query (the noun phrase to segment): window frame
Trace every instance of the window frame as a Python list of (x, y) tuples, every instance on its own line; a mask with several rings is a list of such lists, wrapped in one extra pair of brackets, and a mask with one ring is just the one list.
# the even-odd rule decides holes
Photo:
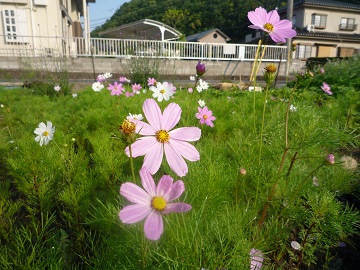
[(26, 12), (24, 9), (19, 9), (8, 8), (1, 10), (3, 21), (4, 34), (5, 44), (19, 44), (28, 43), (28, 39)]
[(296, 48), (295, 55), (295, 59), (306, 59), (310, 57), (311, 57), (312, 50), (313, 46), (312, 45), (304, 44), (298, 44)]
[[(327, 15), (325, 14), (313, 13), (311, 19), (311, 24), (314, 25), (315, 28), (324, 29), (326, 28), (327, 20)], [(319, 17), (318, 21), (317, 18), (317, 17)]]
[[(356, 30), (357, 26), (355, 23), (355, 18), (342, 17), (340, 20), (339, 29), (340, 30), (345, 30), (352, 31)], [(349, 20), (352, 20), (353, 22), (351, 25), (349, 22)], [(346, 23), (343, 23), (343, 20), (346, 20)], [(345, 25), (345, 27), (342, 26)], [(349, 27), (350, 26), (352, 27)]]

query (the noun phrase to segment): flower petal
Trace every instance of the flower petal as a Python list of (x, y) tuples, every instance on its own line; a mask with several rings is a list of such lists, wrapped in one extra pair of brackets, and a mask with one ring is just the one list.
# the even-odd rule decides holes
[(183, 128), (178, 128), (173, 130), (169, 132), (170, 137), (170, 141), (172, 139), (184, 141), (196, 141), (200, 139), (201, 135), (201, 129), (197, 127), (181, 127)]
[(136, 204), (132, 204), (134, 205), (129, 205), (123, 208), (119, 213), (119, 217), (122, 222), (128, 224), (135, 223), (143, 219), (150, 214), (153, 209), (148, 205)]
[[(174, 150), (175, 151), (186, 159), (190, 161), (196, 161), (200, 159), (200, 155), (196, 148), (191, 144), (187, 142), (178, 140), (170, 139), (169, 142), (170, 145)], [(165, 152), (166, 154), (166, 149)]]
[(164, 196), (165, 201), (168, 202), (169, 202), (178, 198), (179, 198), (184, 191), (185, 189), (183, 181), (179, 180), (172, 184), (170, 191)]
[(156, 195), (159, 196), (164, 197), (165, 201), (167, 201), (165, 198), (166, 196), (171, 190), (173, 182), (173, 178), (171, 176), (167, 175), (163, 175), (160, 179), (157, 186)]
[(147, 167), (148, 171), (150, 174), (154, 174), (158, 171), (162, 161), (163, 157), (163, 152), (164, 152), (163, 148), (163, 144), (156, 141), (156, 143), (152, 145), (151, 151), (146, 154), (144, 158), (143, 166), (141, 167)]
[(267, 19), (266, 18), (267, 23), (269, 23), (273, 25), (280, 21), (280, 18), (278, 12), (275, 10), (273, 10), (269, 12), (266, 17)]
[(155, 241), (159, 239), (163, 232), (163, 222), (161, 214), (158, 211), (154, 210), (147, 216), (147, 217), (144, 224), (144, 231), (147, 238)]
[(142, 121), (136, 121), (136, 133), (139, 133), (141, 135), (155, 135), (155, 134), (157, 130), (156, 130), (150, 125), (149, 124)]
[(170, 103), (165, 109), (163, 113), (162, 123), (161, 124), (161, 129), (168, 131), (175, 127), (176, 125), (180, 120), (182, 110), (181, 109), (179, 105), (175, 103)]
[(164, 214), (168, 214), (174, 212), (186, 212), (192, 209), (192, 206), (188, 204), (184, 203), (169, 203), (171, 204), (167, 204), (165, 209), (161, 212)]
[(147, 192), (151, 197), (154, 197), (156, 194), (156, 186), (152, 176), (151, 175), (148, 171), (146, 167), (142, 167), (144, 168), (140, 169), (140, 174), (142, 185)]
[(154, 99), (146, 99), (143, 104), (143, 108), (144, 114), (147, 120), (152, 127), (157, 131), (161, 129), (161, 125), (162, 115), (160, 108)]
[(186, 175), (188, 171), (188, 169), (187, 165), (185, 161), (179, 153), (172, 147), (170, 143), (165, 143), (164, 146), (166, 159), (170, 167), (177, 175), (181, 177)]
[(131, 202), (141, 204), (151, 205), (151, 195), (150, 195), (143, 189), (135, 184), (130, 182), (125, 182), (127, 183), (122, 184), (120, 190), (120, 194), (125, 197), (125, 198)]
[[(136, 157), (145, 155), (154, 150), (152, 149), (155, 148), (156, 148), (159, 143), (156, 139), (155, 137), (142, 137), (138, 139), (132, 144), (131, 143), (132, 157)], [(129, 147), (126, 147), (125, 152), (130, 158), (130, 154)]]
[(252, 24), (256, 26), (260, 26), (262, 27), (266, 22), (267, 15), (267, 11), (263, 8), (261, 7), (259, 7), (254, 10), (256, 11), (252, 11), (248, 12), (248, 18)]

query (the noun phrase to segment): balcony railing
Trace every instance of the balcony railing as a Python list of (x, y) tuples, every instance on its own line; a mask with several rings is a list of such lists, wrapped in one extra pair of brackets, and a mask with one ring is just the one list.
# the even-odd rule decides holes
[[(0, 56), (42, 57), (108, 57), (120, 58), (143, 57), (154, 58), (177, 59), (226, 60), (239, 61), (254, 61), (257, 49), (257, 45), (241, 44), (230, 44), (208, 43), (168, 41), (139, 40), (123, 39), (92, 38), (88, 39), (84, 38), (40, 37), (26, 37), (27, 42), (11, 43), (0, 44)], [(262, 61), (270, 61), (274, 62), (281, 61), (286, 61), (286, 46), (272, 46), (268, 45), (265, 50)]]
[(357, 29), (357, 24), (340, 24), (339, 26), (339, 30), (343, 30), (354, 31)]

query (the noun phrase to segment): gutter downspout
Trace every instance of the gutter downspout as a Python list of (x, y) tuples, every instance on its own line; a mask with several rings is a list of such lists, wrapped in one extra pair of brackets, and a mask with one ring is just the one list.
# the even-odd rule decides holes
[(30, 3), (30, 10), (31, 26), (32, 36), (33, 50), (33, 54), (34, 58), (36, 56), (35, 53), (35, 46), (36, 48), (35, 37), (34, 23), (33, 6), (33, 1), (31, 0)]

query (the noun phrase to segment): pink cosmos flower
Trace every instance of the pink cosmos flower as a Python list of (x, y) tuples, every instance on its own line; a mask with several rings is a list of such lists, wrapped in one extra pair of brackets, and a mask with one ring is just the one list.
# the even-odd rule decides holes
[(125, 77), (120, 77), (119, 80), (120, 82), (124, 83), (128, 83), (131, 81)]
[[(132, 157), (144, 156), (144, 162), (142, 167), (146, 167), (151, 174), (155, 174), (158, 170), (161, 164), (164, 154), (171, 169), (179, 176), (184, 176), (188, 173), (188, 168), (184, 158), (190, 161), (196, 161), (200, 159), (200, 155), (196, 148), (186, 141), (196, 141), (200, 139), (201, 131), (198, 127), (183, 127), (172, 130), (180, 120), (182, 110), (179, 105), (175, 103), (171, 103), (166, 107), (162, 114), (157, 102), (153, 99), (146, 99), (143, 104), (143, 108), (144, 114), (149, 124), (142, 121), (138, 121), (136, 127), (136, 132), (145, 137), (138, 138), (132, 145)], [(125, 149), (127, 155), (130, 156), (129, 147)]]
[(330, 95), (332, 95), (332, 92), (330, 91), (331, 89), (329, 85), (327, 83), (323, 82), (323, 86), (321, 86), (321, 89), (326, 93)]
[(273, 10), (268, 13), (263, 7), (259, 7), (252, 11), (248, 12), (248, 18), (253, 25), (250, 25), (249, 28), (255, 29), (259, 29), (269, 34), (271, 38), (274, 42), (286, 42), (285, 38), (291, 38), (296, 36), (296, 31), (292, 29), (292, 22), (288, 20), (280, 20), (277, 10)]
[(189, 87), (191, 88), (188, 88), (188, 92), (191, 93), (193, 92), (193, 88)]
[(180, 180), (173, 183), (173, 178), (168, 175), (163, 175), (159, 181), (157, 187), (151, 175), (144, 166), (140, 171), (141, 182), (144, 189), (130, 182), (127, 182), (121, 185), (120, 192), (121, 195), (134, 204), (126, 206), (119, 212), (119, 217), (122, 222), (128, 224), (132, 224), (145, 219), (144, 226), (144, 231), (147, 238), (154, 241), (159, 239), (163, 232), (163, 221), (162, 216), (173, 212), (186, 212), (192, 209), (190, 204), (176, 202), (174, 203), (169, 203), (179, 197), (185, 191), (184, 183)]
[(106, 89), (111, 90), (111, 95), (115, 95), (120, 96), (118, 95), (123, 94), (124, 88), (123, 88), (121, 83), (119, 84), (115, 81), (113, 85), (111, 84), (109, 84), (108, 88)]
[(156, 82), (157, 83), (155, 79), (153, 78), (148, 78), (147, 82), (148, 80), (148, 86), (156, 86)]
[(216, 120), (216, 118), (212, 115), (212, 111), (210, 109), (209, 111), (206, 105), (205, 107), (201, 108), (202, 107), (198, 107), (198, 113), (196, 113), (196, 119), (197, 117), (200, 121), (200, 124), (205, 124), (211, 127), (213, 127), (214, 126), (212, 121)]
[(250, 252), (250, 269), (253, 270), (260, 270), (262, 266), (263, 260), (264, 260), (262, 251), (252, 248)]
[(126, 97), (130, 97), (134, 96), (134, 92), (130, 92), (126, 91), (125, 94)]
[(134, 83), (132, 86), (132, 89), (134, 93), (139, 94), (140, 94), (140, 89), (141, 91), (142, 86), (139, 84)]

